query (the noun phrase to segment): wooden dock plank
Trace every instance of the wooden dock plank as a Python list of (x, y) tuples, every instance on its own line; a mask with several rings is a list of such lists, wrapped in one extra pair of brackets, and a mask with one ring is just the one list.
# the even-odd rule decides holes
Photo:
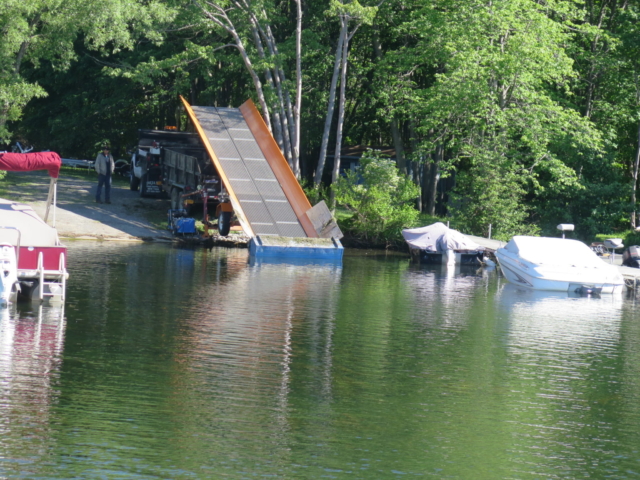
[(507, 243), (497, 240), (489, 239), (465, 234), (465, 236), (479, 245), (487, 249), (494, 251), (503, 246)]

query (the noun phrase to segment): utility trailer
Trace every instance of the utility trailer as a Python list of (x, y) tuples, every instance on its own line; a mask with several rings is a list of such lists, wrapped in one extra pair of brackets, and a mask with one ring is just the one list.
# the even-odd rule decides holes
[(132, 157), (130, 180), (130, 190), (139, 191), (141, 197), (161, 196), (170, 198), (172, 211), (185, 211), (189, 215), (193, 215), (197, 207), (202, 206), (205, 229), (215, 226), (209, 222), (209, 214), (214, 212), (218, 220), (217, 228), (220, 234), (225, 236), (229, 233), (233, 211), (229, 198), (216, 169), (197, 134), (167, 130), (148, 130), (140, 129), (138, 147)]

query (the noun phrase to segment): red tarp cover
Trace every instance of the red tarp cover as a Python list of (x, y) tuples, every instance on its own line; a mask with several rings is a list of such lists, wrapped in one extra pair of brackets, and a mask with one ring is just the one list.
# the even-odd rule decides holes
[(35, 153), (0, 153), (0, 170), (13, 171), (21, 171), (48, 170), (50, 177), (54, 178), (58, 178), (59, 172), (61, 165), (61, 158), (56, 152), (37, 152)]

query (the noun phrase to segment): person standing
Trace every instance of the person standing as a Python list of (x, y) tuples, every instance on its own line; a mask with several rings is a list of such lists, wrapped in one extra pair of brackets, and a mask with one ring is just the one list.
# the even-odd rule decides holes
[(106, 144), (103, 148), (102, 152), (97, 155), (94, 166), (96, 171), (98, 174), (98, 183), (96, 195), (96, 203), (102, 203), (101, 199), (101, 195), (103, 184), (105, 189), (105, 203), (111, 204), (110, 198), (111, 182), (111, 178), (115, 168), (115, 163), (113, 157), (111, 156), (109, 147)]

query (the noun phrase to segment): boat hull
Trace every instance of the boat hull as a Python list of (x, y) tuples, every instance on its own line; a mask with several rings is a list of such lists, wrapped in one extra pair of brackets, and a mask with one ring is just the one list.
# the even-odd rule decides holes
[[(430, 264), (434, 265), (441, 264), (446, 264), (450, 262), (450, 256), (445, 252), (434, 252), (425, 250), (411, 249), (412, 257), (421, 264)], [(462, 265), (481, 266), (484, 252), (479, 250), (473, 251), (463, 250), (465, 251), (452, 251), (455, 259), (455, 264)]]
[(516, 285), (537, 290), (572, 292), (577, 291), (584, 287), (600, 289), (601, 293), (609, 294), (624, 291), (624, 278), (616, 271), (614, 266), (603, 271), (587, 271), (580, 267), (566, 267), (561, 269), (545, 268), (527, 261), (499, 248), (496, 254), (501, 270), (508, 281)]
[(63, 301), (66, 287), (66, 280), (68, 276), (66, 269), (67, 248), (61, 245), (49, 247), (44, 246), (30, 247), (21, 246), (19, 250), (18, 269), (17, 274), (20, 287), (19, 298), (25, 300), (41, 300), (48, 299), (54, 302)]

